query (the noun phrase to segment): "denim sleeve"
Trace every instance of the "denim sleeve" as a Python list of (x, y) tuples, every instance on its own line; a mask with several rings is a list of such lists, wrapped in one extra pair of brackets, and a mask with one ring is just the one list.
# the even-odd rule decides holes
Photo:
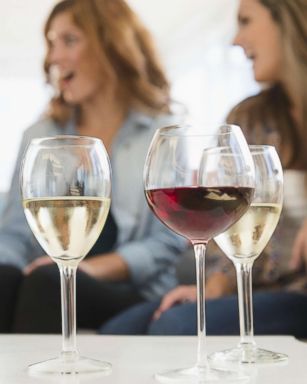
[(166, 272), (169, 268), (173, 268), (179, 259), (183, 251), (187, 248), (188, 242), (187, 240), (173, 233), (156, 219), (152, 216), (150, 230), (147, 236), (142, 239), (128, 242), (120, 246), (117, 250), (121, 255), (128, 265), (131, 273), (132, 281), (137, 285), (144, 285), (149, 280), (162, 273)]
[(151, 118), (133, 114), (119, 134), (117, 140), (112, 149), (113, 188), (112, 199), (112, 210), (119, 229), (117, 246), (115, 251), (119, 253), (128, 265), (131, 281), (144, 298), (152, 300), (160, 297), (177, 284), (176, 270), (175, 266), (187, 244), (187, 240), (177, 235), (160, 222), (149, 208), (144, 195), (143, 170), (147, 152), (154, 133), (159, 126), (169, 125), (170, 117)]

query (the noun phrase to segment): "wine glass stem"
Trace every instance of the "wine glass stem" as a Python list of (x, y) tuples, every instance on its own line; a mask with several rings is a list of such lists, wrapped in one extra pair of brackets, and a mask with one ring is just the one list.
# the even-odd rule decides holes
[(253, 348), (255, 345), (254, 339), (253, 320), (253, 314), (252, 291), (252, 273), (253, 261), (247, 263), (243, 263), (239, 262), (235, 263), (236, 270), (237, 276), (238, 294), (239, 310), (240, 334), (240, 345), (246, 349), (249, 348)]
[(206, 326), (205, 303), (205, 261), (206, 243), (198, 244), (193, 244), (194, 248), (195, 255), (196, 261), (196, 268), (197, 290), (197, 332), (198, 338), (197, 361), (197, 368), (208, 368), (208, 363), (206, 350), (205, 346), (206, 338)]
[(70, 359), (73, 359), (77, 357), (78, 353), (76, 346), (76, 269), (78, 268), (59, 264), (60, 273), (61, 279), (61, 298), (62, 320), (62, 357), (66, 357)]

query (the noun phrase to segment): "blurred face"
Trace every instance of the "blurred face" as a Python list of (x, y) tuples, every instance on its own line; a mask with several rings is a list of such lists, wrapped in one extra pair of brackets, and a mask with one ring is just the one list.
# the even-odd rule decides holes
[(75, 105), (76, 104), (80, 105), (90, 100), (98, 94), (102, 90), (101, 77), (101, 71), (99, 71), (98, 65), (93, 56), (91, 55), (87, 39), (83, 31), (74, 24), (70, 15), (68, 12), (63, 12), (55, 17), (51, 23), (47, 36), (49, 47), (49, 59), (51, 67), (51, 72), (52, 82), (55, 83), (67, 103)]
[(257, 81), (264, 82), (278, 82), (281, 78), (282, 51), (281, 44), (281, 33), (278, 26), (273, 19), (269, 10), (257, 0), (241, 0), (238, 15), (238, 22), (239, 26), (237, 34), (234, 41), (234, 44), (241, 46), (244, 50), (247, 57), (253, 61), (253, 66), (254, 76)]

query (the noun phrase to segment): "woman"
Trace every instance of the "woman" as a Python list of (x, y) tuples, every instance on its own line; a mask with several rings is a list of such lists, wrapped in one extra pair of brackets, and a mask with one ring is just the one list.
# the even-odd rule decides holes
[[(241, 46), (252, 61), (254, 76), (257, 81), (266, 84), (260, 93), (245, 100), (233, 109), (228, 117), (228, 122), (239, 124), (244, 130), (250, 144), (271, 144), (276, 146), (285, 169), (285, 194), (283, 211), (279, 225), (263, 255), (257, 260), (254, 270), (254, 296), (255, 332), (262, 334), (292, 334), (298, 337), (307, 337), (307, 277), (302, 265), (307, 259), (307, 183), (307, 26), (307, 0), (241, 0), (238, 17), (239, 27), (234, 43)], [(144, 305), (125, 312), (125, 327), (120, 316), (101, 328), (101, 333), (134, 332), (135, 314), (140, 317), (136, 331), (153, 334), (196, 334), (196, 287), (191, 285), (177, 287), (166, 295), (160, 303)], [(239, 332), (237, 301), (236, 295), (224, 296), (234, 291), (234, 268), (226, 274), (209, 277), (207, 285), (207, 329), (209, 334), (235, 334)], [(226, 262), (225, 258), (220, 261), (221, 265)]]
[[(174, 120), (169, 111), (169, 84), (159, 62), (150, 36), (138, 18), (123, 0), (63, 0), (55, 5), (46, 22), (45, 35), (47, 46), (45, 69), (47, 79), (56, 86), (56, 96), (51, 100), (47, 116), (27, 130), (24, 135), (17, 162), (7, 205), (2, 222), (0, 234), (2, 268), (15, 269), (16, 282), (10, 278), (12, 295), (8, 300), (6, 324), (13, 323), (13, 328), (3, 327), (2, 331), (39, 333), (60, 331), (60, 286), (57, 268), (43, 252), (31, 235), (22, 210), (18, 181), (21, 159), (26, 146), (32, 138), (62, 134), (72, 134), (94, 136), (102, 139), (110, 155), (113, 172), (112, 208), (105, 229), (87, 258), (80, 265), (79, 275), (77, 279), (78, 326), (88, 328), (96, 328), (104, 321), (126, 307), (145, 300), (157, 299), (177, 284), (173, 266), (180, 252), (186, 247), (185, 242), (174, 235), (155, 219), (148, 208), (143, 194), (142, 171), (147, 149), (155, 129)], [(23, 268), (24, 278), (18, 270)], [(2, 293), (8, 291), (4, 286)]]

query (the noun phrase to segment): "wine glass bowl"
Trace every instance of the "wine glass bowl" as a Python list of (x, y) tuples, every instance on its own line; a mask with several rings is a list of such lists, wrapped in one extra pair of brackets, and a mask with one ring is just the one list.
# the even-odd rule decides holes
[(243, 215), (248, 208), (253, 196), (254, 186), (254, 166), (246, 141), (239, 127), (230, 125), (221, 126), (217, 131), (211, 134), (207, 134), (202, 130), (187, 125), (178, 125), (159, 129), (154, 136), (149, 149), (144, 168), (144, 181), (146, 198), (150, 207), (162, 223), (178, 234), (185, 237), (193, 244), (196, 260), (198, 323), (198, 348), (196, 365), (192, 368), (175, 370), (155, 375), (159, 381), (183, 381), (205, 380), (202, 382), (211, 382), (233, 378), (230, 372), (212, 370), (208, 365), (205, 348), (205, 309), (204, 300), (205, 266), (204, 260), (206, 245), (210, 239), (228, 228)]
[(282, 208), (283, 194), (283, 175), (280, 161), (274, 147), (265, 145), (255, 145), (250, 147), (255, 167), (255, 190), (253, 200), (247, 212), (232, 226), (226, 231), (214, 238), (216, 242), (230, 260), (234, 263), (237, 275), (240, 329), (240, 342), (238, 347), (228, 350), (214, 353), (208, 357), (213, 363), (266, 363), (285, 362), (289, 358), (284, 354), (266, 350), (257, 347), (253, 335), (252, 281), (252, 272), (253, 262), (258, 258), (270, 239), (277, 225)]
[(75, 284), (76, 270), (79, 263), (86, 255), (99, 237), (105, 223), (110, 207), (111, 185), (111, 169), (107, 153), (101, 141), (95, 138), (64, 135), (32, 140), (26, 152), (23, 162), (21, 173), (21, 186), (24, 211), (29, 225), (34, 235), (44, 250), (57, 264), (60, 270), (61, 282), (62, 326), (63, 342), (62, 351), (57, 358), (31, 365), (29, 369), (42, 373), (78, 373), (99, 372), (110, 373), (112, 364), (79, 356), (76, 345), (76, 321)]
[[(249, 152), (243, 135), (239, 127), (230, 125), (221, 126), (218, 134), (205, 134), (201, 131), (190, 126), (186, 125), (161, 128), (155, 135), (150, 147), (144, 169), (145, 194), (149, 205), (158, 218), (173, 231), (185, 237), (193, 243), (206, 243), (217, 234), (225, 230), (247, 210), (253, 195), (253, 166)], [(232, 156), (236, 157), (235, 165), (232, 160)]]

